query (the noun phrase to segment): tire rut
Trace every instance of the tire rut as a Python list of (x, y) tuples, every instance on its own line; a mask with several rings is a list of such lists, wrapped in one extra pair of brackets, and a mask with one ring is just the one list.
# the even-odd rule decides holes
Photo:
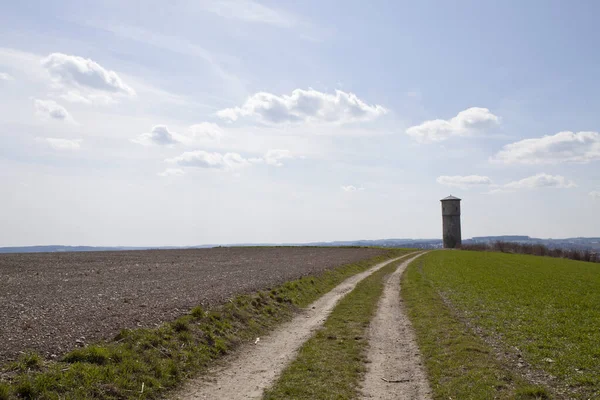
[(431, 399), (431, 390), (423, 367), (419, 350), (411, 324), (405, 312), (404, 306), (400, 296), (400, 277), (410, 262), (425, 253), (421, 253), (403, 262), (387, 279), (382, 296), (379, 302), (377, 312), (370, 325), (368, 334), (369, 342), (369, 349), (367, 355), (368, 364), (361, 391), (363, 399), (400, 400), (415, 399)]
[(186, 384), (173, 398), (185, 400), (206, 399), (225, 399), (229, 400), (248, 399), (257, 399), (261, 398), (265, 389), (272, 385), (287, 365), (293, 361), (299, 349), (323, 324), (339, 300), (355, 288), (359, 282), (384, 266), (409, 256), (405, 255), (378, 264), (365, 271), (355, 275), (347, 279), (303, 310), (289, 322), (282, 325), (267, 336), (263, 337), (254, 345), (248, 345), (244, 346), (230, 356), (226, 357), (221, 364), (205, 375)]

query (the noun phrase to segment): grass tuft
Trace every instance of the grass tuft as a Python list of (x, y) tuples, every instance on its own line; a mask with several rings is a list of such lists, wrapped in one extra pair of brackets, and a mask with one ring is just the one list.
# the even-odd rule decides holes
[(191, 310), (190, 314), (194, 319), (198, 320), (203, 318), (205, 314), (205, 312), (202, 306), (196, 306)]
[(179, 333), (183, 332), (187, 332), (191, 329), (189, 325), (190, 321), (188, 317), (180, 317), (172, 323), (172, 327), (174, 331)]
[(106, 365), (110, 360), (110, 351), (106, 348), (99, 345), (94, 345), (83, 348), (74, 350), (69, 353), (63, 357), (63, 361), (67, 363), (71, 363), (82, 362), (100, 365)]
[(532, 385), (533, 386), (527, 386), (520, 388), (516, 390), (516, 398), (523, 400), (546, 400), (552, 398), (550, 394), (546, 388), (541, 387)]
[(1, 383), (0, 384), (0, 400), (9, 400), (10, 398), (10, 389), (8, 385), (9, 384)]
[(18, 360), (9, 364), (7, 368), (10, 371), (17, 371), (26, 372), (32, 370), (39, 370), (43, 365), (43, 358), (38, 354), (34, 352), (29, 352), (20, 356)]
[(38, 398), (38, 392), (34, 386), (31, 380), (27, 377), (22, 377), (18, 382), (15, 389), (15, 393), (19, 398), (27, 400), (32, 400)]

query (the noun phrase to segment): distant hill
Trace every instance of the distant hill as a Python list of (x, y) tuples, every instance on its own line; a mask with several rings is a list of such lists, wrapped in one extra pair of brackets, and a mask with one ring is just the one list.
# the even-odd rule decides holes
[(0, 247), (0, 253), (28, 253), (51, 252), (75, 252), (108, 251), (145, 250), (156, 249), (185, 249), (223, 247), (231, 247), (236, 246), (240, 247), (255, 246), (357, 246), (403, 247), (420, 248), (432, 248), (441, 247), (441, 240), (437, 239), (381, 239), (379, 240), (367, 240), (345, 241), (323, 242), (299, 243), (241, 243), (221, 245), (212, 244), (192, 246), (164, 246), (160, 247), (154, 246), (143, 247), (121, 246), (70, 246), (56, 245), (34, 246), (10, 247)]
[[(46, 245), (44, 246), (33, 246), (11, 247), (0, 247), (0, 253), (29, 253), (52, 252), (81, 252), (104, 251), (117, 251), (138, 250), (161, 249), (171, 249), (188, 248), (186, 247), (169, 246), (161, 247), (139, 247), (117, 246), (113, 247), (109, 246), (74, 246), (52, 245)], [(195, 246), (194, 248), (216, 247), (212, 245), (207, 245), (205, 246)]]
[(527, 241), (533, 239), (528, 236), (510, 235), (505, 235), (501, 236), (489, 236), (473, 237), (471, 240), (475, 242), (502, 241)]
[[(107, 251), (143, 250), (156, 249), (184, 249), (241, 246), (239, 247), (254, 246), (364, 246), (397, 247), (429, 249), (442, 248), (442, 239), (415, 239), (405, 238), (403, 239), (387, 239), (321, 242), (299, 243), (244, 243), (220, 245), (211, 244), (192, 246), (164, 246), (160, 247), (152, 246), (143, 247), (119, 246), (69, 246), (55, 245), (11, 247), (0, 247), (0, 253), (27, 253), (50, 252), (74, 252)], [(523, 235), (504, 235), (502, 236), (482, 236), (463, 240), (464, 244), (475, 243), (484, 243), (500, 241), (515, 242), (533, 244), (542, 244), (550, 248), (586, 250), (600, 251), (600, 237), (583, 237), (560, 239), (550, 239), (534, 238)]]
[(441, 239), (379, 239), (377, 240), (367, 240), (345, 241), (321, 242), (315, 242), (303, 244), (301, 245), (316, 246), (367, 246), (390, 247), (426, 248), (434, 248), (441, 247), (442, 243)]
[(513, 235), (507, 235), (503, 236), (492, 236), (476, 237), (463, 241), (465, 243), (486, 243), (499, 241), (516, 242), (526, 244), (542, 244), (550, 248), (570, 249), (579, 250), (589, 250), (600, 251), (600, 237), (580, 237), (560, 239), (553, 239), (535, 238), (527, 236)]

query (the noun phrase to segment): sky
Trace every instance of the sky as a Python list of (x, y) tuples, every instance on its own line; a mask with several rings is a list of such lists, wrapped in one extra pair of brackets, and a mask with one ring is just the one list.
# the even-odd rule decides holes
[(545, 237), (600, 236), (600, 91), (597, 17), (600, 3), (593, 1), (369, 1), (139, 0), (4, 2), (0, 22), (0, 246), (57, 244), (151, 246), (244, 243), (274, 243), (391, 238), (441, 238), (441, 198), (451, 194), (462, 199), (462, 237), (515, 234)]

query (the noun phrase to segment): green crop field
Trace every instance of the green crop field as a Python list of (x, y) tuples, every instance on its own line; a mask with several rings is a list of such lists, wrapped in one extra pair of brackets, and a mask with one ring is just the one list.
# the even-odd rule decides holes
[(600, 264), (542, 257), (484, 252), (454, 251), (434, 251), (411, 263), (403, 278), (402, 292), (424, 356), (436, 398), (479, 398), (473, 393), (481, 393), (482, 398), (600, 398)]

